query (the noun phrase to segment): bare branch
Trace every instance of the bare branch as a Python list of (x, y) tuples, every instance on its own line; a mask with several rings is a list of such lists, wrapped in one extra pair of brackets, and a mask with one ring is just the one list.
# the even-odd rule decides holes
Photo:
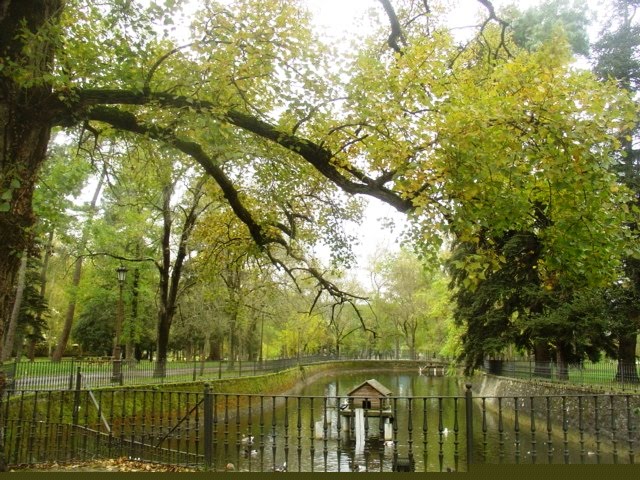
[(402, 31), (402, 29), (395, 10), (391, 4), (390, 0), (379, 0), (384, 8), (390, 23), (391, 28), (391, 32), (388, 38), (387, 42), (390, 48), (401, 55), (404, 53), (398, 42), (400, 41), (403, 45), (406, 45), (406, 40)]
[(78, 259), (83, 258), (103, 257), (107, 257), (124, 262), (131, 263), (136, 263), (149, 262), (153, 263), (157, 268), (159, 265), (155, 259), (150, 257), (140, 257), (136, 258), (119, 255), (114, 254), (109, 252), (88, 252), (90, 253), (82, 254), (77, 256)]
[(150, 89), (150, 83), (153, 76), (162, 63), (172, 55), (183, 49), (187, 48), (194, 45), (194, 43), (191, 43), (174, 48), (165, 54), (160, 57), (152, 66), (149, 71), (145, 79), (143, 88), (145, 92), (149, 93)]
[(478, 0), (487, 10), (489, 14), (488, 18), (484, 22), (481, 27), (480, 32), (482, 34), (487, 25), (492, 21), (496, 21), (501, 27), (501, 41), (496, 50), (494, 54), (494, 58), (496, 58), (501, 48), (504, 49), (508, 56), (511, 57), (512, 56), (506, 45), (505, 40), (506, 30), (510, 24), (503, 19), (497, 16), (493, 3), (489, 0)]

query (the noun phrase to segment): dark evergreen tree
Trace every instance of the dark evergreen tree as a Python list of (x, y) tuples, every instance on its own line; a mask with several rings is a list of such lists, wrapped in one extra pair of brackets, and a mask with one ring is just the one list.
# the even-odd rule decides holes
[[(594, 70), (603, 80), (614, 79), (623, 87), (636, 96), (640, 87), (640, 26), (638, 19), (640, 3), (636, 0), (613, 0), (608, 11), (610, 15), (599, 38), (593, 46)], [(613, 322), (612, 329), (617, 339), (618, 347), (616, 356), (618, 360), (617, 380), (628, 382), (640, 382), (636, 366), (637, 335), (640, 330), (640, 260), (630, 256), (625, 259), (623, 275), (619, 283), (607, 290), (611, 317), (619, 320)], [(621, 139), (622, 147), (617, 168), (620, 181), (630, 189), (633, 195), (629, 207), (637, 210), (640, 205), (640, 150), (637, 143), (637, 135), (640, 131), (640, 124), (635, 127), (635, 134)], [(637, 222), (628, 225), (640, 242), (640, 229)], [(620, 322), (621, 314), (624, 320)]]

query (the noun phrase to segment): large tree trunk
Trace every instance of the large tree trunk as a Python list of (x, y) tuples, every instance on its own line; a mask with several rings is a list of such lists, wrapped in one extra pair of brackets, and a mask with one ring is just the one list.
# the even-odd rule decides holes
[(166, 374), (166, 362), (168, 358), (168, 347), (170, 330), (173, 314), (169, 312), (161, 307), (161, 308), (158, 314), (156, 362), (154, 373), (154, 377), (164, 377)]
[(0, 358), (3, 362), (7, 360), (11, 357), (14, 348), (15, 340), (15, 333), (17, 328), (19, 316), (22, 305), (23, 296), (25, 287), (26, 274), (28, 258), (28, 253), (26, 249), (23, 253), (19, 270), (15, 297), (10, 319), (5, 337), (4, 346), (0, 345), (3, 349)]
[[(4, 195), (10, 192), (10, 198), (0, 200), (0, 324), (4, 324), (9, 317), (13, 303), (12, 287), (20, 264), (19, 254), (32, 244), (32, 227), (34, 220), (32, 205), (33, 190), (41, 167), (45, 159), (46, 150), (50, 138), (52, 121), (41, 108), (51, 94), (51, 89), (37, 78), (32, 78), (34, 86), (27, 88), (18, 84), (10, 74), (10, 68), (5, 68), (0, 73), (0, 191)], [(7, 59), (3, 64), (7, 65), (11, 62), (29, 67), (33, 77), (47, 73), (51, 70), (53, 52), (50, 44), (45, 40), (34, 48), (34, 58), (25, 58), (20, 30), (24, 26), (32, 32), (37, 32), (61, 10), (61, 0), (0, 0), (0, 57)]]
[[(0, 209), (9, 209), (0, 213), (0, 329), (10, 317), (14, 299), (13, 287), (21, 261), (19, 253), (28, 249), (32, 243), (32, 227), (34, 220), (31, 204), (34, 186), (40, 167), (44, 160), (51, 127), (36, 124), (36, 113), (23, 112), (16, 108), (2, 104), (4, 99), (0, 97), (0, 133), (0, 152), (0, 192), (12, 191), (8, 206), (5, 200), (0, 200)], [(4, 334), (0, 331), (0, 335), (4, 341)]]
[(556, 376), (558, 380), (567, 381), (569, 380), (569, 373), (566, 353), (565, 348), (561, 343), (557, 348), (556, 353), (556, 368), (557, 366)]
[(209, 353), (209, 360), (218, 361), (222, 359), (222, 342), (219, 336), (215, 335), (210, 339), (209, 344), (210, 348)]
[(534, 346), (534, 359), (535, 363), (534, 372), (534, 376), (538, 377), (547, 378), (551, 378), (551, 353), (549, 347), (546, 342), (538, 341)]
[(615, 380), (622, 383), (640, 383), (640, 379), (638, 375), (636, 363), (636, 350), (637, 336), (635, 332), (629, 335), (621, 337), (618, 344), (618, 365)]
[[(0, 345), (4, 340), (4, 324), (9, 319), (13, 303), (13, 286), (20, 264), (19, 253), (28, 249), (32, 243), (32, 227), (34, 223), (32, 208), (33, 191), (41, 167), (46, 157), (46, 152), (50, 137), (52, 121), (42, 107), (51, 94), (51, 89), (42, 81), (42, 75), (51, 71), (53, 56), (52, 42), (43, 36), (41, 42), (35, 44), (31, 50), (33, 58), (26, 58), (23, 47), (24, 36), (20, 30), (24, 28), (33, 33), (39, 32), (43, 25), (58, 15), (62, 7), (62, 0), (0, 0), (0, 55), (5, 66), (12, 64), (30, 68), (32, 86), (19, 85), (11, 74), (12, 69), (4, 68), (0, 73), (0, 191), (3, 197), (0, 201)], [(0, 437), (0, 471), (6, 470), (3, 441)], [(0, 377), (0, 397), (4, 389), (4, 381)]]
[(163, 225), (163, 235), (161, 243), (162, 253), (162, 260), (159, 266), (159, 299), (160, 303), (158, 313), (156, 345), (157, 349), (155, 376), (163, 377), (165, 373), (165, 364), (167, 359), (169, 336), (170, 328), (173, 316), (173, 305), (170, 298), (171, 286), (171, 248), (170, 241), (173, 221), (171, 215), (171, 208), (170, 206), (174, 185), (170, 184), (163, 187), (163, 203), (162, 207)]

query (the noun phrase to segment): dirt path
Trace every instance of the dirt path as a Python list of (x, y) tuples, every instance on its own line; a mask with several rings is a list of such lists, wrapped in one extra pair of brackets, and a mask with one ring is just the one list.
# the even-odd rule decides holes
[(140, 462), (135, 461), (124, 458), (119, 459), (93, 460), (82, 462), (74, 462), (67, 464), (62, 464), (56, 463), (33, 465), (14, 466), (8, 471), (13, 472), (61, 471), (76, 472), (165, 472), (169, 473), (176, 472), (195, 472), (199, 470), (179, 466)]

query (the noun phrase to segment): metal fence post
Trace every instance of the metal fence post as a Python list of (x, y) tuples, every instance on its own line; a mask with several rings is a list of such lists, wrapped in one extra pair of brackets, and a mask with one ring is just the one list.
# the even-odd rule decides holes
[(80, 403), (81, 381), (81, 369), (79, 365), (77, 368), (75, 387), (74, 399), (73, 418), (73, 424), (77, 426), (78, 420)]
[(11, 389), (16, 391), (16, 384), (18, 376), (18, 369), (20, 360), (18, 355), (17, 357), (16, 355), (13, 367), (13, 372), (12, 376), (10, 380)]
[(73, 430), (72, 439), (72, 459), (74, 459), (77, 451), (77, 442), (78, 438), (77, 431), (78, 426), (80, 409), (81, 399), (81, 368), (79, 365), (77, 369), (75, 386), (74, 399), (73, 411), (72, 418), (72, 432)]
[(74, 359), (73, 356), (70, 363), (71, 363), (69, 378), (69, 385), (68, 390), (73, 390), (74, 382)]
[(194, 383), (196, 381), (197, 369), (197, 358), (195, 353), (194, 352), (193, 359), (193, 379)]
[(205, 469), (209, 470), (213, 464), (212, 453), (213, 437), (212, 428), (213, 424), (212, 413), (213, 409), (211, 392), (210, 391), (210, 383), (205, 383), (204, 388), (204, 455)]
[(465, 396), (466, 418), (466, 437), (467, 459), (467, 471), (470, 471), (473, 460), (473, 403), (472, 386), (470, 382), (465, 384), (466, 389)]

